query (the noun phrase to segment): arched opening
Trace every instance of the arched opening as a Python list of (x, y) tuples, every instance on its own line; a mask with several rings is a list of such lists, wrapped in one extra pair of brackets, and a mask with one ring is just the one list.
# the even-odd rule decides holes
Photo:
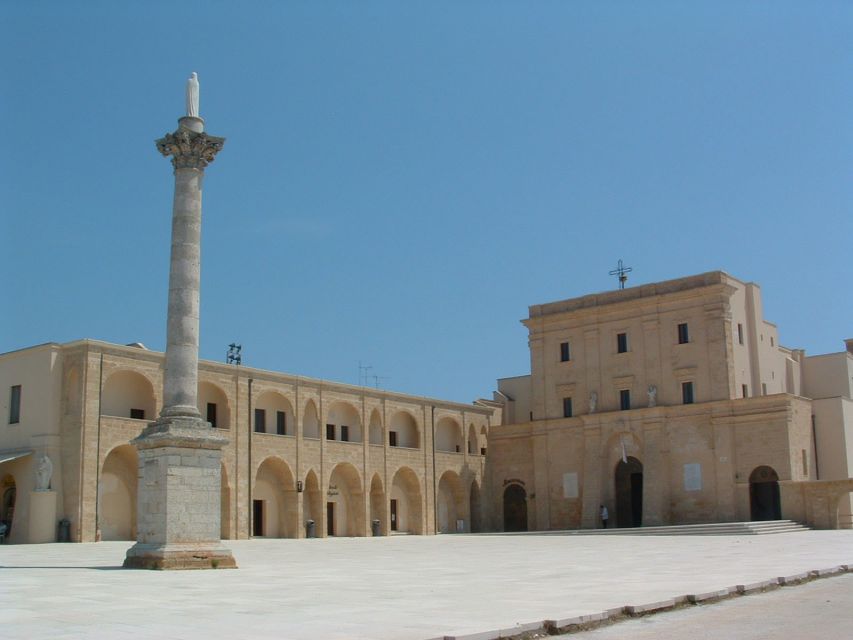
[(465, 532), (465, 526), (467, 506), (463, 486), (458, 474), (452, 471), (446, 471), (441, 477), (438, 484), (438, 501), (437, 508), (438, 532), (443, 533)]
[(319, 439), (320, 435), (318, 414), (316, 406), (313, 400), (309, 400), (306, 404), (302, 419), (303, 437), (311, 439)]
[(479, 448), (480, 447), (479, 453), (484, 456), (486, 455), (487, 447), (487, 428), (485, 425), (480, 428)]
[(347, 442), (362, 442), (362, 436), (361, 421), (359, 413), (355, 407), (348, 403), (344, 402), (335, 402), (330, 405), (326, 419), (327, 438), (333, 431), (334, 435), (332, 439)]
[(280, 393), (273, 391), (267, 391), (258, 396), (254, 404), (253, 418), (253, 428), (255, 432), (282, 435), (295, 435), (295, 417), (291, 403)]
[(326, 536), (363, 536), (365, 531), (364, 514), (364, 498), (361, 479), (357, 469), (350, 463), (339, 463), (333, 470), (330, 477), (326, 500)]
[(227, 472), (224, 463), (221, 463), (221, 490), (220, 535), (221, 539), (231, 539), (230, 528), (230, 488), (228, 483)]
[(200, 382), (198, 386), (198, 409), (202, 417), (215, 428), (226, 429), (230, 428), (230, 412), (227, 397), (224, 391), (216, 385), (210, 382)]
[(642, 526), (643, 480), (643, 464), (637, 459), (629, 455), (625, 461), (620, 460), (615, 469), (614, 486), (614, 491), (616, 507), (616, 526), (621, 528)]
[(452, 418), (448, 417), (443, 417), (438, 422), (436, 426), (436, 451), (462, 453), (462, 435), (461, 428), (458, 422)]
[(378, 474), (374, 474), (371, 482), (370, 493), (370, 505), (371, 521), (379, 520), (380, 524), (380, 530), (383, 535), (387, 535), (388, 529), (386, 519), (385, 498), (385, 494), (381, 480)]
[(392, 415), (390, 422), (389, 435), (389, 445), (393, 447), (414, 448), (419, 448), (419, 436), (417, 422), (413, 416), (405, 411), (398, 411)]
[(473, 424), (470, 424), (468, 429), (467, 446), (467, 453), (470, 455), (475, 455), (479, 454), (478, 439), (476, 428)]
[(750, 503), (751, 521), (777, 520), (782, 519), (780, 494), (777, 474), (773, 468), (763, 465), (754, 469), (750, 475)]
[(315, 535), (320, 536), (319, 528), (321, 521), (321, 511), (322, 507), (321, 494), (318, 478), (313, 470), (309, 470), (306, 476), (302, 497), (303, 503), (303, 516), (306, 522), (313, 521), (316, 527), (315, 531)]
[(101, 401), (101, 415), (146, 420), (153, 420), (156, 416), (155, 408), (156, 404), (153, 386), (147, 378), (138, 372), (123, 370), (111, 374), (104, 383)]
[(841, 495), (838, 500), (836, 514), (837, 516), (836, 525), (838, 529), (853, 529), (853, 492), (849, 492)]
[(383, 432), (380, 414), (375, 408), (371, 413), (369, 424), (369, 443), (373, 445), (383, 445), (384, 441)]
[(110, 451), (104, 462), (98, 486), (98, 527), (102, 540), (134, 540), (136, 535), (138, 459), (136, 448), (128, 444), (119, 446)]
[(503, 500), (504, 530), (508, 532), (527, 531), (528, 527), (527, 502), (526, 490), (519, 484), (514, 483), (507, 486), (504, 491)]
[(475, 479), (471, 484), (469, 495), (470, 511), (470, 529), (472, 533), (478, 533), (482, 531), (481, 518), (481, 502), (479, 486)]
[(402, 466), (393, 476), (390, 498), (390, 528), (393, 533), (402, 533), (423, 534), (424, 528), (423, 518), (422, 497), (419, 479), (412, 469)]
[(0, 502), (0, 522), (6, 525), (5, 537), (8, 539), (11, 534), (13, 525), (16, 500), (16, 484), (14, 478), (10, 473), (4, 476), (0, 485), (0, 491), (2, 491), (2, 502)]
[(253, 522), (252, 535), (273, 538), (295, 538), (298, 534), (296, 491), (293, 476), (287, 463), (274, 455), (265, 459), (258, 468), (253, 493)]

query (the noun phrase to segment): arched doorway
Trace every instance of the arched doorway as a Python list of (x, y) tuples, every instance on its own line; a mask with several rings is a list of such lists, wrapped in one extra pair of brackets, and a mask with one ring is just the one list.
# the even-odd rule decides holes
[(294, 538), (298, 536), (296, 489), (293, 476), (288, 465), (280, 458), (272, 456), (265, 459), (257, 470), (255, 484), (252, 494), (253, 502), (253, 524), (252, 535), (274, 538)]
[(10, 536), (13, 524), (16, 499), (16, 484), (14, 479), (10, 474), (3, 477), (1, 488), (2, 494), (2, 503), (0, 503), (0, 522), (4, 523), (7, 527), (5, 535), (8, 540)]
[(303, 517), (306, 522), (310, 520), (315, 522), (315, 535), (320, 537), (321, 515), (322, 503), (318, 477), (313, 469), (308, 471), (305, 480), (304, 487), (304, 491), (302, 495), (303, 503)]
[(422, 497), (419, 479), (413, 470), (407, 467), (402, 467), (394, 474), (391, 485), (390, 500), (390, 528), (392, 532), (399, 533), (406, 532), (416, 534), (423, 534), (423, 520)]
[(509, 484), (504, 491), (503, 502), (504, 524), (504, 531), (510, 532), (517, 531), (528, 531), (528, 525), (526, 491), (520, 484)]
[[(446, 471), (440, 478), (438, 486), (438, 533), (449, 533), (464, 532), (466, 517), (465, 509), (466, 505), (464, 488), (458, 474), (452, 471)], [(462, 521), (462, 529), (459, 528), (459, 521)]]
[(750, 503), (751, 521), (775, 520), (781, 519), (781, 504), (778, 480), (778, 476), (774, 469), (763, 464), (752, 471), (749, 478), (750, 486)]
[(326, 536), (363, 536), (365, 531), (364, 522), (364, 495), (361, 478), (357, 469), (350, 463), (340, 463), (334, 467), (330, 476), (326, 499)]
[(471, 483), (469, 500), (470, 502), (470, 529), (472, 533), (479, 533), (481, 530), (481, 511), (480, 490), (476, 480)]
[(374, 474), (371, 482), (370, 493), (370, 505), (371, 521), (378, 520), (380, 523), (380, 531), (382, 535), (387, 535), (387, 529), (385, 503), (385, 494), (379, 474)]
[(128, 444), (119, 446), (110, 451), (104, 462), (98, 486), (98, 526), (102, 540), (132, 540), (136, 538), (136, 509), (138, 474), (138, 461), (136, 448)]
[(614, 482), (614, 491), (616, 507), (616, 526), (620, 528), (631, 527), (640, 527), (642, 523), (643, 479), (643, 464), (634, 457), (629, 456), (626, 460), (620, 460), (616, 467)]

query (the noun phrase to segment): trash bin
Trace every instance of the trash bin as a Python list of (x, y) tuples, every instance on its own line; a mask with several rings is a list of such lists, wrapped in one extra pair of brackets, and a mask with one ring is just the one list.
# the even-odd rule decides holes
[(306, 534), (306, 538), (315, 538), (316, 534), (315, 521), (313, 520), (308, 520), (305, 522)]
[(380, 520), (374, 519), (371, 523), (372, 535), (375, 537), (381, 536), (381, 525)]
[(58, 542), (70, 542), (70, 522), (67, 518), (63, 518), (63, 519), (59, 521), (58, 528)]

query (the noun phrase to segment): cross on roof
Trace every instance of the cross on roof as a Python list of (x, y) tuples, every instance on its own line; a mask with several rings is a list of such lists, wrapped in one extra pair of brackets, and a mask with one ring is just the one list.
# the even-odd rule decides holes
[(622, 259), (619, 258), (617, 268), (609, 272), (609, 275), (617, 275), (619, 282), (619, 289), (624, 289), (625, 283), (628, 279), (627, 274), (633, 270), (631, 267), (624, 266)]

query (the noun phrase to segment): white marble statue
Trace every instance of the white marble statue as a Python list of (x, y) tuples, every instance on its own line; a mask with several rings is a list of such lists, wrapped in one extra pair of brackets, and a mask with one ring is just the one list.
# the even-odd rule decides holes
[(195, 117), (199, 117), (199, 86), (198, 77), (196, 72), (192, 72), (191, 77), (187, 80), (186, 91), (186, 106), (187, 116)]
[(53, 470), (53, 464), (49, 457), (45, 454), (40, 456), (38, 461), (35, 474), (36, 476), (35, 491), (42, 492), (50, 490), (50, 483)]
[(656, 405), (657, 388), (656, 385), (650, 384), (647, 391), (648, 399), (648, 407), (655, 407)]
[(594, 391), (590, 393), (589, 400), (589, 412), (592, 413), (596, 412), (598, 397), (597, 393)]

